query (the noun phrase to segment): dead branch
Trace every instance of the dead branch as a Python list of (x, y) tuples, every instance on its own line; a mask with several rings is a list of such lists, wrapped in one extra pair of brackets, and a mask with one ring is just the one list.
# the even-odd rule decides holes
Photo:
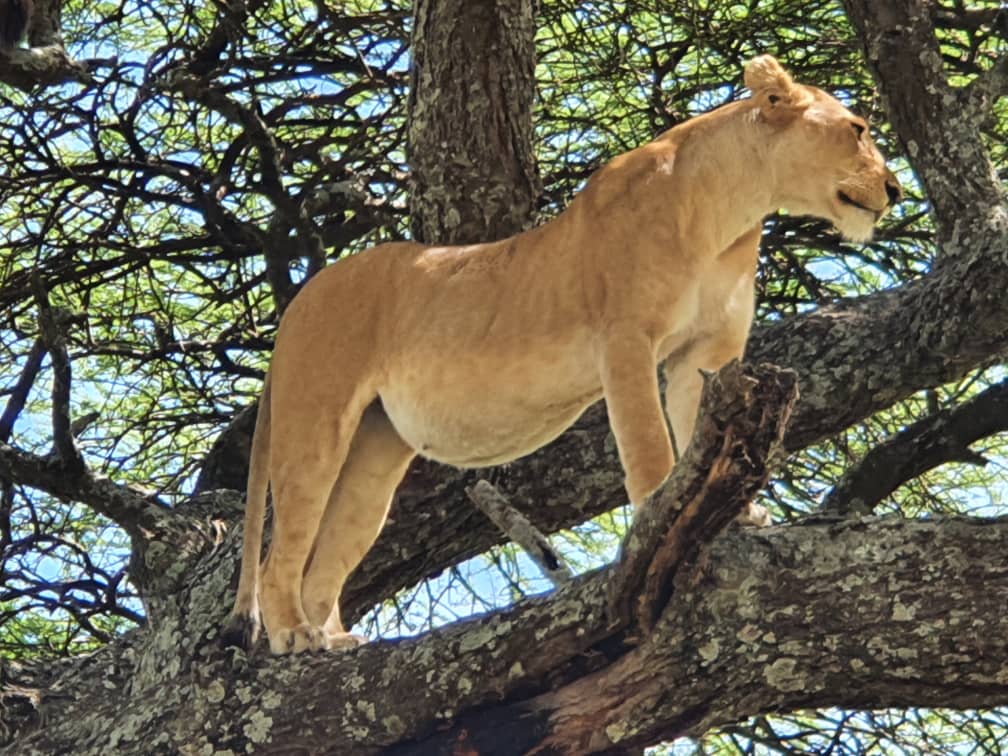
[(650, 631), (661, 614), (685, 565), (695, 564), (702, 548), (744, 510), (770, 477), (769, 462), (780, 445), (789, 415), (798, 395), (795, 373), (768, 364), (750, 368), (734, 361), (705, 380), (698, 427), (691, 444), (669, 480), (637, 515), (625, 541), (618, 567), (607, 587), (613, 623), (619, 626), (636, 623), (644, 634)]
[(514, 508), (497, 488), (487, 481), (481, 479), (474, 485), (465, 489), (470, 500), (516, 544), (521, 547), (555, 587), (565, 584), (572, 578), (572, 573), (562, 556), (558, 554), (549, 541), (521, 512)]

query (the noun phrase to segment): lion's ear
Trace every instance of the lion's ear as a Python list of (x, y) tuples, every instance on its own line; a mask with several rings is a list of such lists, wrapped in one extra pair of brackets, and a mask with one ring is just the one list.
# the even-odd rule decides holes
[(772, 55), (760, 55), (750, 61), (745, 67), (744, 76), (745, 85), (756, 95), (763, 90), (771, 88), (780, 90), (784, 93), (789, 93), (795, 86), (794, 82), (788, 73)]
[(745, 67), (744, 78), (745, 84), (753, 93), (753, 98), (757, 101), (764, 118), (771, 122), (781, 124), (789, 120), (798, 111), (796, 107), (806, 100), (790, 75), (772, 55), (761, 55), (750, 61)]

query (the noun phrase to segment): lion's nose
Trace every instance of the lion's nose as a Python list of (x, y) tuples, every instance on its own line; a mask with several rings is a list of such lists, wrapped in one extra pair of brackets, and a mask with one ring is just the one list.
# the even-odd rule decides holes
[(903, 192), (898, 182), (893, 177), (892, 179), (887, 180), (885, 185), (886, 191), (890, 205), (894, 205), (903, 198)]

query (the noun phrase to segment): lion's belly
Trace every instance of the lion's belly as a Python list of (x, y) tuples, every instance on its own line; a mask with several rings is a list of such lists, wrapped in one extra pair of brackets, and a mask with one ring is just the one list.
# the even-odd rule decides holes
[(411, 374), (393, 375), (380, 392), (381, 403), (397, 431), (407, 443), (423, 456), (459, 467), (482, 467), (511, 461), (534, 451), (560, 435), (588, 406), (602, 396), (593, 370), (557, 370), (555, 365), (528, 380), (529, 372), (520, 377), (514, 365), (500, 366), (497, 371), (484, 366), (442, 366), (437, 370), (425, 369), (426, 375)]

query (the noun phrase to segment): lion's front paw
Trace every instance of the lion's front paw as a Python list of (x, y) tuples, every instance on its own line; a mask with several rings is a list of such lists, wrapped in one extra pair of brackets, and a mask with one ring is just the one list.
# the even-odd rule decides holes
[(354, 648), (367, 643), (367, 638), (356, 634), (345, 632), (333, 632), (327, 631), (325, 634), (325, 647), (329, 650), (340, 650)]
[(307, 623), (303, 623), (290, 629), (282, 628), (269, 636), (271, 654), (275, 655), (296, 654), (305, 651), (316, 651), (326, 648), (326, 637), (322, 630)]

